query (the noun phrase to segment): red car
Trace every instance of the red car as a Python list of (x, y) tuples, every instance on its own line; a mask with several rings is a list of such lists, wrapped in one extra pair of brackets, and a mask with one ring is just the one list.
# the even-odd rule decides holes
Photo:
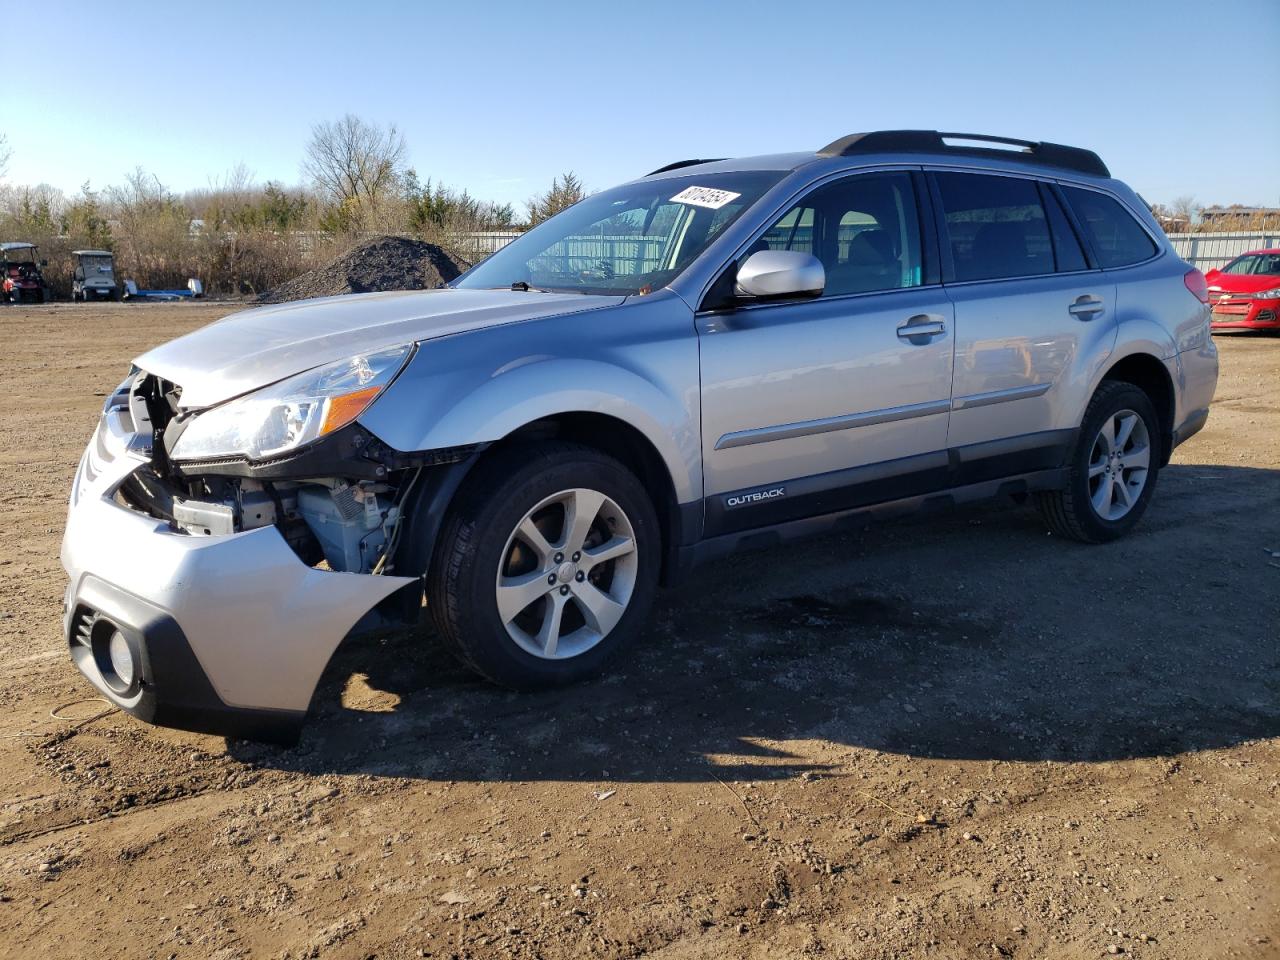
[(1234, 259), (1221, 268), (1209, 271), (1205, 274), (1212, 311), (1211, 329), (1259, 329), (1280, 330), (1280, 249), (1267, 249), (1248, 252)]

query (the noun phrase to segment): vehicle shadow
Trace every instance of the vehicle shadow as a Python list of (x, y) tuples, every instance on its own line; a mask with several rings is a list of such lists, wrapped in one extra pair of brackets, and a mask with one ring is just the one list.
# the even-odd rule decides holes
[(280, 769), (446, 780), (594, 780), (690, 781), (781, 777), (823, 767), (803, 745), (814, 741), (920, 757), (1023, 761), (1092, 761), (1166, 756), (1280, 734), (1280, 560), (1280, 470), (1175, 465), (1162, 472), (1152, 509), (1132, 537), (1098, 548), (1048, 537), (1033, 508), (996, 505), (863, 529), (727, 560), (660, 596), (647, 630), (602, 679), (557, 691), (521, 695), (493, 688), (458, 665), (431, 639), (405, 633), (350, 640), (339, 652), (318, 689), (301, 746), (292, 750), (236, 741), (228, 749), (246, 762)]

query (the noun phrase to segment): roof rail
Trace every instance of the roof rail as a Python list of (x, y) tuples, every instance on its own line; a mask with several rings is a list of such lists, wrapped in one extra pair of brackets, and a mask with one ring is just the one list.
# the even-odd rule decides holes
[[(823, 157), (850, 156), (875, 153), (923, 153), (948, 156), (977, 156), (1052, 166), (1109, 178), (1110, 171), (1096, 153), (1090, 150), (1047, 142), (1040, 142), (978, 134), (941, 132), (929, 130), (896, 130), (854, 134), (835, 140), (816, 152)], [(1022, 148), (1018, 151), (974, 145), (983, 143), (998, 144)], [(961, 145), (950, 144), (947, 140), (969, 141)]]
[(690, 166), (714, 162), (725, 159), (726, 158), (709, 158), (705, 159), (691, 159), (673, 162), (650, 172), (644, 176), (646, 177)]

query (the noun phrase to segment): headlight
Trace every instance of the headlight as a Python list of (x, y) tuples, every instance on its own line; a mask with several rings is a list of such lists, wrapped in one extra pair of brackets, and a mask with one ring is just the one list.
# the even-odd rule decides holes
[(196, 415), (179, 437), (171, 454), (174, 459), (186, 460), (243, 455), (255, 461), (291, 451), (353, 422), (377, 397), (403, 366), (412, 346), (406, 345), (313, 369)]
[(1243, 295), (1252, 299), (1280, 299), (1280, 287), (1271, 289)]

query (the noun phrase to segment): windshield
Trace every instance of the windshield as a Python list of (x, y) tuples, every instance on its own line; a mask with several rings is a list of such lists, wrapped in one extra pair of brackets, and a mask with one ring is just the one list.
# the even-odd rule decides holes
[(24, 247), (20, 248), (13, 248), (3, 251), (3, 259), (10, 264), (30, 264), (35, 262), (36, 254), (36, 249), (31, 247)]
[(110, 276), (113, 271), (113, 262), (111, 256), (85, 256), (80, 259), (86, 277), (99, 276)]
[(612, 295), (647, 294), (666, 285), (683, 271), (714, 238), (782, 178), (784, 171), (752, 171), (717, 174), (706, 174), (633, 183), (593, 195), (534, 228), (475, 267), (453, 285), (462, 288), (507, 288), (525, 283), (532, 289)]
[(1280, 254), (1247, 254), (1240, 257), (1226, 265), (1221, 272), (1225, 274), (1238, 275), (1280, 275)]

